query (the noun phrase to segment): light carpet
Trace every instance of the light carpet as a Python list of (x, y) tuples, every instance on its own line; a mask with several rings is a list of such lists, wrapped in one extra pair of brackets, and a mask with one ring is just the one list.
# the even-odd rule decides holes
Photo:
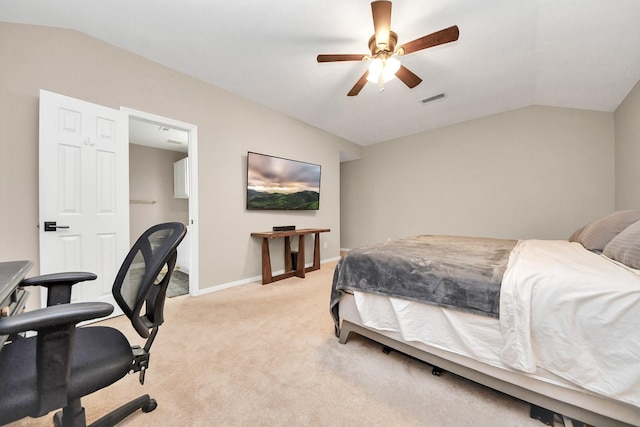
[[(137, 375), (130, 375), (113, 385), (82, 400), (90, 422), (124, 402), (147, 392), (159, 402), (156, 410), (146, 414), (139, 411), (123, 422), (122, 426), (476, 426), (544, 426), (528, 416), (528, 404), (448, 373), (438, 377), (432, 375), (430, 366), (396, 352), (384, 355), (380, 345), (353, 334), (346, 345), (340, 345), (334, 334), (328, 306), (334, 263), (329, 263), (302, 279), (292, 278), (266, 285), (253, 283), (197, 297), (183, 296), (167, 300), (164, 321), (152, 350), (151, 362), (144, 387), (139, 385)], [(137, 338), (126, 318), (122, 317), (100, 322), (124, 330), (130, 339)], [(52, 426), (51, 414), (41, 418), (21, 420), (11, 426)]]

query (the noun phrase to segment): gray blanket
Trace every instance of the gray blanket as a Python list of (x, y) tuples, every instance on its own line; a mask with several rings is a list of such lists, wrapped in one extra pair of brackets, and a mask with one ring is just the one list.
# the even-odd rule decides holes
[(338, 303), (343, 292), (356, 290), (376, 294), (401, 298), (497, 318), (499, 317), (499, 300), (502, 277), (506, 269), (510, 253), (517, 241), (513, 240), (451, 236), (438, 236), (422, 235), (414, 237), (368, 246), (349, 251), (339, 262), (334, 273), (330, 306), (338, 335), (339, 331)]

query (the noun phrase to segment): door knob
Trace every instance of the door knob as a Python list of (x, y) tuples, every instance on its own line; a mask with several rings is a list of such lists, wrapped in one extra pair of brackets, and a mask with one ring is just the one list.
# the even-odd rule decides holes
[(44, 224), (44, 230), (45, 232), (52, 231), (57, 231), (57, 229), (69, 229), (70, 227), (66, 225), (56, 225), (56, 221), (45, 221)]

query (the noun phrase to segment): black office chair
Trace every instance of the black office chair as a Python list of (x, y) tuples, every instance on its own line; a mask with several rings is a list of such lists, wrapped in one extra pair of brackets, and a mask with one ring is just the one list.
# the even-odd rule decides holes
[[(48, 287), (48, 307), (0, 319), (0, 335), (13, 335), (27, 331), (36, 331), (38, 335), (27, 338), (15, 338), (0, 349), (0, 426), (28, 416), (37, 418), (62, 407), (54, 416), (54, 426), (79, 427), (86, 425), (85, 411), (81, 404), (81, 398), (119, 380), (129, 372), (139, 372), (141, 385), (149, 362), (149, 350), (163, 320), (163, 311), (166, 291), (177, 258), (177, 247), (186, 234), (186, 227), (179, 223), (166, 223), (151, 227), (135, 243), (121, 266), (113, 286), (113, 296), (140, 336), (147, 339), (144, 347), (132, 346), (119, 330), (102, 326), (76, 327), (80, 322), (109, 315), (114, 310), (110, 304), (99, 302), (69, 303), (73, 284), (87, 280), (93, 280), (96, 276), (90, 273), (63, 273), (47, 275), (26, 279), (23, 286), (40, 285)], [(96, 421), (92, 426), (113, 426), (138, 409), (149, 412), (156, 408), (157, 403), (146, 394), (119, 408)]]

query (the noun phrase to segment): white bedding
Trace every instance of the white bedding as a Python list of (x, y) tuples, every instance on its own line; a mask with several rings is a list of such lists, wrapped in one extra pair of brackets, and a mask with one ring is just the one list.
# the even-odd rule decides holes
[(588, 390), (640, 407), (640, 275), (604, 257), (585, 250), (578, 242), (526, 240), (518, 242), (511, 255), (501, 288), (500, 320), (389, 297), (354, 292), (355, 302), (364, 325), (372, 328), (397, 332), (407, 341), (416, 341), (467, 356), (491, 365), (530, 373), (548, 371)]
[(371, 328), (399, 333), (404, 341), (414, 341), (472, 358), (497, 367), (505, 367), (500, 358), (500, 351), (503, 346), (503, 340), (500, 332), (498, 319), (416, 302), (393, 297), (353, 291), (356, 307), (364, 325)]
[(602, 256), (586, 250), (580, 244), (564, 241), (526, 240), (518, 243), (511, 254), (501, 287), (500, 324), (505, 343), (502, 352), (502, 361), (511, 368), (532, 373), (540, 367), (587, 389), (640, 407), (640, 275)]

